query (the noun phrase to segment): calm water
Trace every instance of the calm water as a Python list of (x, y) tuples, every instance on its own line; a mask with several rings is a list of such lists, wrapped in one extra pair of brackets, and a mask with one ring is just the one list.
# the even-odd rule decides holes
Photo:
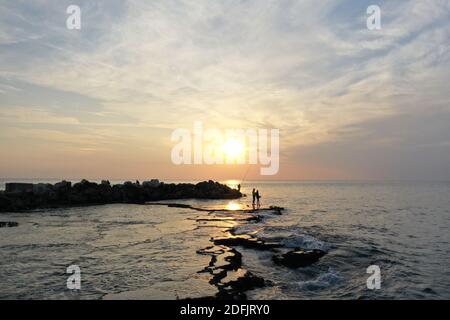
[[(305, 182), (301, 183), (250, 183), (243, 186), (243, 192), (250, 193), (253, 186), (260, 189), (264, 205), (280, 205), (287, 209), (282, 216), (264, 214), (265, 218), (257, 223), (228, 222), (240, 233), (251, 233), (261, 238), (280, 241), (290, 247), (319, 248), (329, 252), (319, 262), (307, 268), (292, 270), (274, 265), (269, 252), (241, 249), (244, 267), (253, 273), (271, 281), (272, 285), (247, 292), (248, 297), (254, 299), (351, 299), (356, 298), (379, 299), (439, 299), (450, 299), (450, 183), (333, 183)], [(0, 228), (0, 298), (41, 299), (80, 299), (123, 298), (150, 299), (211, 295), (216, 291), (207, 283), (208, 275), (197, 272), (209, 263), (209, 257), (196, 254), (196, 250), (209, 246), (211, 237), (220, 236), (226, 223), (202, 226), (194, 219), (209, 213), (177, 208), (131, 205), (107, 205), (90, 207), (39, 211), (28, 213), (0, 213), (0, 221), (17, 221), (18, 227)], [(72, 264), (80, 265), (82, 275), (82, 287), (80, 291), (66, 290), (66, 267)], [(381, 266), (382, 279), (381, 290), (372, 291), (366, 288), (367, 267), (374, 264)], [(228, 201), (190, 201), (179, 201), (206, 207), (228, 206)], [(232, 203), (246, 207), (251, 199), (243, 198)]]

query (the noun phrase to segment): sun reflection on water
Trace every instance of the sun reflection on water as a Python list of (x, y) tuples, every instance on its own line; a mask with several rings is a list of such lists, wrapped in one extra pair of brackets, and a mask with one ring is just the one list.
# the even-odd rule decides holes
[(244, 207), (240, 204), (233, 201), (231, 201), (225, 206), (226, 210), (236, 211), (238, 210), (242, 210), (243, 208)]

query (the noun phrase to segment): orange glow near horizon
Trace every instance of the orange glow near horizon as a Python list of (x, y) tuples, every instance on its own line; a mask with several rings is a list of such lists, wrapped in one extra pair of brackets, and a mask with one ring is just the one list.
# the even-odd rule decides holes
[(231, 179), (233, 180), (227, 180), (223, 182), (225, 184), (229, 187), (235, 189), (237, 189), (239, 184), (242, 182), (239, 180)]

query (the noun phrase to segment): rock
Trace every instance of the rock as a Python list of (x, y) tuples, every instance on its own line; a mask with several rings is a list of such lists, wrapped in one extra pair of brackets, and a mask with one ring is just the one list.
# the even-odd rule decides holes
[(54, 185), (54, 188), (59, 191), (68, 191), (70, 190), (72, 186), (71, 182), (69, 182), (65, 180), (64, 180), (60, 182), (59, 182)]
[(231, 237), (217, 238), (213, 239), (214, 244), (218, 245), (231, 246), (241, 246), (247, 248), (262, 250), (268, 250), (282, 246), (281, 244), (273, 242), (272, 243), (268, 243), (263, 240), (258, 239), (250, 236), (229, 236)]
[(6, 183), (5, 186), (5, 192), (8, 193), (20, 193), (33, 192), (33, 184), (31, 183)]
[(111, 186), (108, 180), (104, 180), (99, 184), (84, 179), (80, 182), (76, 183), (72, 186), (71, 182), (63, 181), (54, 185), (48, 184), (38, 184), (6, 183), (7, 189), (5, 192), (0, 192), (0, 212), (12, 211), (10, 212), (42, 208), (51, 208), (71, 206), (116, 203), (130, 203), (141, 204), (152, 201), (196, 198), (199, 199), (234, 199), (243, 196), (240, 192), (229, 187), (213, 181), (203, 182), (196, 184), (165, 184), (155, 179), (141, 185), (137, 180), (135, 184), (129, 181), (122, 184)]
[(16, 222), (1, 222), (0, 220), (0, 228), (5, 227), (17, 227), (19, 224)]
[(155, 188), (159, 186), (160, 185), (160, 181), (157, 179), (152, 179), (149, 181), (144, 181), (143, 184), (144, 187)]
[(246, 298), (245, 291), (265, 286), (265, 280), (242, 268), (242, 254), (235, 249), (223, 246), (211, 246), (197, 251), (198, 254), (207, 255), (211, 255), (211, 260), (208, 266), (199, 272), (200, 273), (206, 272), (211, 274), (210, 284), (218, 288), (218, 293), (213, 297), (208, 297), (223, 300), (245, 300)]
[(192, 207), (191, 205), (183, 204), (170, 203), (166, 205), (169, 207), (180, 208), (186, 208), (191, 209)]
[(5, 196), (4, 193), (5, 192), (0, 192), (0, 211), (11, 211), (11, 210), (13, 207), (13, 202), (9, 196)]
[(282, 215), (282, 210), (283, 212), (284, 208), (276, 206), (270, 206), (269, 209), (274, 211), (273, 212), (273, 213), (278, 215)]
[(273, 260), (276, 264), (283, 265), (290, 268), (294, 268), (305, 267), (317, 262), (320, 258), (326, 254), (326, 252), (317, 249), (309, 250), (303, 250), (302, 249), (298, 250), (290, 251), (282, 255), (277, 255), (273, 256)]
[(241, 291), (246, 291), (261, 287), (264, 287), (265, 283), (265, 281), (262, 277), (256, 276), (250, 272), (248, 270), (243, 276), (233, 281), (231, 281), (225, 284), (225, 287), (228, 287), (236, 291), (243, 292)]
[(33, 185), (33, 192), (37, 194), (41, 193), (45, 193), (50, 192), (53, 190), (53, 185), (49, 184), (42, 183), (38, 183)]

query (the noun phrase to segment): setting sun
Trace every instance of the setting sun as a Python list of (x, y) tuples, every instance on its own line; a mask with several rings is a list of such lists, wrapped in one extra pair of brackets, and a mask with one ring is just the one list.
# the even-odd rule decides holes
[(223, 152), (227, 160), (231, 160), (229, 161), (240, 159), (244, 157), (245, 157), (245, 147), (243, 142), (233, 139), (228, 139), (223, 146)]

